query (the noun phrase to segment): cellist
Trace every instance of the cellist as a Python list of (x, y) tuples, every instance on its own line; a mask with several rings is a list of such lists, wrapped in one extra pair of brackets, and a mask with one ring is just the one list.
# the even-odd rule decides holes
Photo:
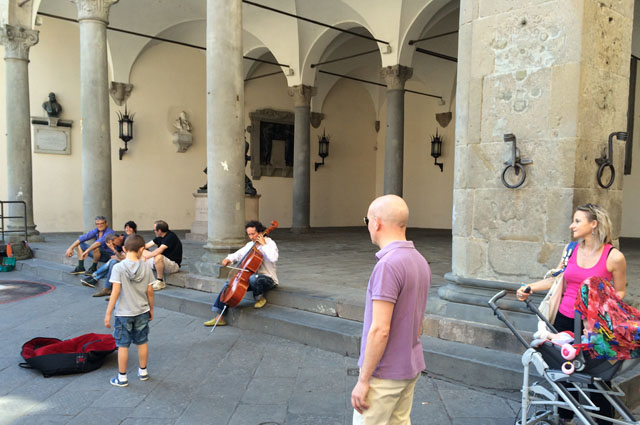
[[(250, 240), (247, 244), (235, 252), (228, 255), (221, 263), (224, 266), (240, 261), (255, 243), (263, 255), (263, 261), (256, 273), (249, 278), (249, 285), (248, 290), (252, 292), (255, 300), (254, 309), (262, 308), (266, 303), (265, 293), (269, 290), (276, 288), (278, 285), (278, 281), (276, 271), (276, 265), (279, 255), (278, 249), (276, 243), (270, 237), (263, 235), (266, 229), (260, 221), (248, 221), (245, 226), (246, 232)], [(217, 326), (223, 326), (227, 323), (221, 315), (224, 305), (220, 299), (228, 283), (227, 282), (216, 299), (211, 310), (217, 315), (212, 319), (203, 323), (206, 326), (213, 326), (218, 319)]]

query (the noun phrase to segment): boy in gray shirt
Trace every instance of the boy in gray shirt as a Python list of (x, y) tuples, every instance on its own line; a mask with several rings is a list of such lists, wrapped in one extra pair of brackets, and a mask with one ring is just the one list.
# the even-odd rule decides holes
[(154, 292), (151, 285), (155, 279), (150, 266), (145, 261), (140, 261), (145, 243), (141, 236), (135, 234), (127, 237), (124, 247), (126, 254), (125, 259), (113, 267), (110, 281), (113, 285), (112, 292), (105, 315), (104, 321), (105, 327), (110, 328), (111, 314), (115, 307), (114, 336), (118, 350), (118, 364), (119, 374), (110, 380), (111, 385), (123, 387), (128, 385), (127, 368), (129, 346), (132, 342), (138, 346), (139, 367), (137, 376), (144, 382), (150, 378), (147, 370), (148, 352), (148, 337), (149, 327), (148, 323), (153, 317)]

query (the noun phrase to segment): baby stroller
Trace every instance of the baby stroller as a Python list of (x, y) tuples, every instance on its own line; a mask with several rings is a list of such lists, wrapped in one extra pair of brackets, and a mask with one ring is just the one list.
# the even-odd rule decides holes
[[(574, 424), (596, 425), (596, 419), (608, 419), (612, 424), (631, 425), (640, 425), (620, 399), (625, 394), (616, 383), (611, 386), (606, 383), (619, 373), (636, 365), (638, 359), (611, 362), (605, 359), (593, 359), (582, 353), (567, 353), (567, 346), (560, 346), (548, 340), (536, 339), (529, 344), (504, 315), (496, 303), (508, 293), (504, 289), (491, 298), (488, 303), (497, 318), (507, 326), (526, 349), (522, 357), (522, 363), (524, 368), (521, 403), (521, 411), (514, 425), (550, 425), (559, 423), (558, 407), (574, 411)], [(599, 409), (588, 396), (594, 393), (600, 393), (610, 402), (614, 410), (621, 417), (617, 419), (607, 418), (599, 414)], [(558, 333), (555, 329), (528, 299), (525, 302), (529, 310), (545, 321), (551, 332)], [(578, 312), (575, 322), (574, 336), (582, 335), (582, 320)], [(536, 373), (543, 379), (539, 382), (530, 382), (531, 373)]]

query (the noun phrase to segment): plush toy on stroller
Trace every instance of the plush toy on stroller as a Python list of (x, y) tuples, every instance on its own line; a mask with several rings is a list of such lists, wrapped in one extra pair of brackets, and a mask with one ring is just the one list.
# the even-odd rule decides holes
[[(609, 383), (615, 376), (637, 364), (640, 357), (640, 312), (621, 301), (609, 283), (599, 278), (589, 278), (583, 284), (575, 305), (576, 312), (574, 332), (559, 333), (529, 300), (525, 300), (528, 309), (537, 315), (554, 335), (553, 339), (535, 339), (529, 344), (507, 319), (496, 303), (508, 293), (504, 290), (499, 292), (488, 302), (498, 319), (504, 323), (524, 346), (526, 350), (522, 356), (524, 371), (521, 402), (521, 411), (515, 425), (549, 425), (559, 423), (558, 408), (574, 411), (574, 424), (597, 425), (596, 420), (609, 420), (612, 424), (631, 425), (640, 425), (620, 399), (625, 394), (618, 385)], [(613, 419), (602, 415), (590, 396), (601, 393), (611, 405), (620, 419)], [(537, 374), (543, 379), (539, 382), (530, 382), (531, 374)]]

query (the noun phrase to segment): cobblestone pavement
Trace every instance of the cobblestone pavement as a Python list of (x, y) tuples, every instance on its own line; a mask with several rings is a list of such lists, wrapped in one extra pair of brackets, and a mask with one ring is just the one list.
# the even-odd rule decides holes
[[(136, 350), (131, 348), (129, 364), (129, 386), (125, 388), (112, 387), (108, 381), (116, 372), (116, 353), (110, 355), (102, 368), (86, 374), (44, 378), (36, 371), (19, 368), (21, 344), (34, 337), (47, 336), (65, 339), (89, 332), (110, 333), (102, 324), (106, 304), (104, 299), (88, 297), (81, 286), (46, 281), (56, 286), (55, 290), (44, 295), (0, 305), (0, 424), (204, 424), (257, 425), (262, 424), (327, 425), (351, 423), (350, 393), (356, 379), (348, 373), (357, 367), (355, 359), (274, 337), (230, 327), (219, 328), (211, 335), (198, 318), (157, 308), (150, 332), (150, 381), (142, 382), (135, 378)], [(517, 394), (496, 395), (423, 375), (416, 388), (412, 418), (413, 424), (464, 425), (511, 425), (518, 410)], [(0, 274), (0, 291), (3, 280), (39, 280), (24, 273), (12, 272)]]

